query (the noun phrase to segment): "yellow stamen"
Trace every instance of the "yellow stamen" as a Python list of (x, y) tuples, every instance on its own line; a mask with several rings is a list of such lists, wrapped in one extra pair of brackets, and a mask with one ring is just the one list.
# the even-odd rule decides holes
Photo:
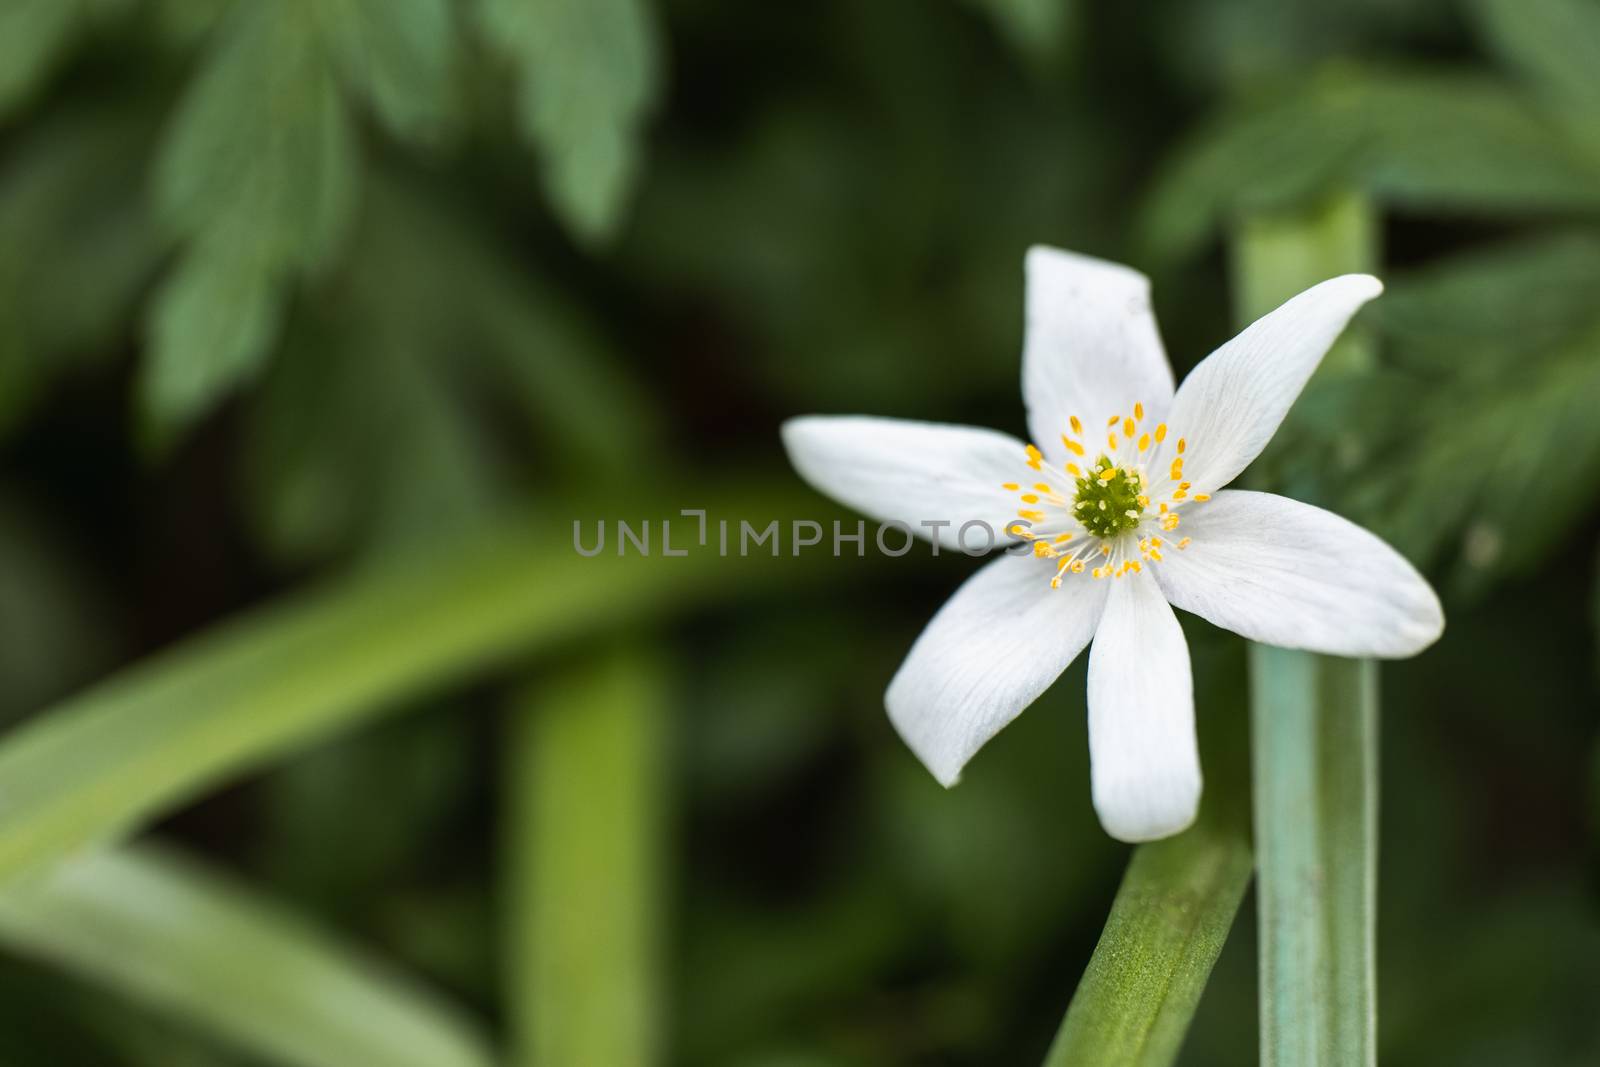
[(1082, 471), (1080, 467), (1074, 463), (1069, 462), (1065, 464), (1065, 470), (1075, 477), (1082, 477)]
[(1109, 434), (1107, 440), (1111, 451), (1116, 451), (1118, 448), (1118, 440), (1116, 435), (1114, 432)]
[(1080, 457), (1084, 456), (1085, 450), (1081, 444), (1063, 435), (1062, 436), (1062, 441), (1069, 451)]
[(1207, 501), (1211, 498), (1210, 494), (1197, 494), (1192, 498), (1194, 502), (1203, 502)]
[(1123, 423), (1123, 433), (1125, 437), (1131, 438), (1135, 431), (1135, 421), (1131, 418), (1124, 418)]
[(1024, 509), (1017, 512), (1018, 516), (1035, 522), (1039, 522), (1043, 521), (1044, 516), (1042, 512), (1035, 510), (1028, 510)]
[(1154, 435), (1155, 439), (1158, 443), (1164, 441), (1167, 434), (1167, 426), (1164, 422), (1157, 426)]
[(1121, 417), (1116, 415), (1110, 416), (1106, 425), (1108, 428), (1116, 426)]
[(1186, 440), (1183, 438), (1179, 438), (1177, 445), (1177, 450), (1180, 455), (1186, 450)]
[(1017, 491), (1020, 487), (1019, 483), (1009, 482), (1002, 484), (1002, 488), (1011, 491)]
[(1023, 494), (1020, 498), (1022, 502), (1030, 504), (1035, 504), (1039, 502), (1039, 497), (1035, 494)]
[(1142, 403), (1136, 402), (1134, 406), (1134, 415), (1137, 420), (1142, 420), (1144, 416), (1144, 411)]
[(1044, 492), (1046, 493), (1051, 492), (1051, 487), (1046, 483), (1036, 483), (1033, 488), (1040, 492)]
[(1081, 435), (1082, 433), (1082, 426), (1078, 418), (1075, 416), (1069, 416), (1069, 422), (1074, 434)]
[(1142, 435), (1139, 439), (1137, 448), (1141, 452), (1146, 451), (1150, 447), (1151, 437), (1148, 433)]
[(1042, 455), (1033, 444), (1026, 445), (1027, 465), (1031, 468), (1037, 470), (1041, 468)]

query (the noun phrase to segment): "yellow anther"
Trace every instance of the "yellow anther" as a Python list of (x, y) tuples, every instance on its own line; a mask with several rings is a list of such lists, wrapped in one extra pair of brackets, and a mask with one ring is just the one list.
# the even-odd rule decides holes
[(1020, 498), (1022, 502), (1030, 504), (1035, 504), (1039, 502), (1039, 497), (1035, 494), (1030, 493), (1028, 494), (1023, 494)]
[(1011, 491), (1017, 491), (1020, 487), (1019, 483), (1010, 482), (1002, 484), (1002, 488)]
[(1108, 428), (1116, 426), (1119, 421), (1120, 421), (1121, 417), (1117, 415), (1110, 416), (1106, 425)]
[(1070, 533), (1061, 533), (1055, 539), (1055, 544), (1061, 544), (1070, 541), (1072, 536)]
[(1047, 493), (1052, 491), (1049, 484), (1040, 482), (1042, 483), (1036, 483), (1033, 488), (1040, 492), (1045, 492)]
[(1150, 559), (1156, 562), (1160, 562), (1163, 558), (1160, 552), (1153, 549), (1150, 554)]
[(1109, 434), (1107, 438), (1110, 451), (1115, 451), (1119, 448), (1118, 439), (1114, 432)]
[(1069, 438), (1065, 435), (1062, 435), (1063, 444), (1074, 454), (1081, 457), (1085, 454), (1085, 448), (1079, 443)]
[(1041, 558), (1054, 555), (1054, 549), (1048, 544), (1041, 540), (1034, 543), (1034, 552), (1035, 556)]
[(1136, 402), (1134, 406), (1134, 417), (1139, 420), (1142, 420), (1144, 416), (1144, 411), (1142, 403)]
[(1148, 496), (1142, 494), (1136, 497), (1141, 508), (1149, 508), (1149, 500)]
[(1105, 556), (1109, 556), (1112, 550), (1110, 544), (1102, 544), (1101, 549), (1101, 554)]
[(1077, 574), (1081, 574), (1085, 569), (1085, 564), (1082, 560), (1072, 561), (1071, 568), (1072, 573)]
[(1135, 421), (1131, 418), (1124, 418), (1123, 423), (1123, 433), (1125, 437), (1131, 438), (1135, 431)]
[(1012, 535), (1027, 538), (1033, 536), (1025, 527), (1020, 524), (1014, 524), (1008, 528), (1008, 532)]
[(1074, 434), (1078, 435), (1082, 435), (1082, 426), (1077, 416), (1069, 416), (1069, 422)]
[(1194, 502), (1203, 502), (1207, 501), (1211, 498), (1210, 494), (1197, 494), (1192, 497)]
[(1044, 515), (1041, 511), (1024, 509), (1017, 512), (1018, 516), (1035, 522), (1039, 522), (1043, 521)]
[(1176, 501), (1180, 501), (1186, 498), (1187, 494), (1186, 490), (1178, 489), (1173, 492), (1172, 499)]
[(1191, 542), (1191, 538), (1186, 536), (1178, 541), (1177, 546), (1180, 550), (1186, 549)]
[(1030, 468), (1037, 470), (1041, 468), (1042, 455), (1033, 444), (1026, 445), (1027, 463)]
[(1147, 433), (1142, 435), (1139, 439), (1137, 447), (1140, 452), (1146, 451), (1150, 447), (1151, 439), (1151, 435)]
[(1108, 467), (1099, 472), (1098, 479), (1103, 483), (1108, 483), (1115, 478), (1117, 471), (1115, 467)]
[(1082, 471), (1080, 467), (1074, 463), (1069, 462), (1065, 464), (1065, 469), (1067, 472), (1075, 477), (1082, 477)]
[(1061, 586), (1062, 580), (1059, 574), (1051, 578), (1050, 585), (1052, 589), (1059, 589)]
[(1165, 515), (1168, 511), (1168, 507), (1166, 503), (1161, 503), (1159, 506), (1159, 513)]
[(1135, 573), (1142, 573), (1142, 567), (1138, 560), (1129, 560), (1127, 563), (1127, 568), (1131, 568)]
[(1177, 450), (1180, 455), (1186, 450), (1186, 440), (1183, 438), (1179, 438), (1177, 445)]
[(1157, 427), (1154, 433), (1155, 439), (1158, 443), (1164, 441), (1167, 433), (1167, 425), (1161, 422)]

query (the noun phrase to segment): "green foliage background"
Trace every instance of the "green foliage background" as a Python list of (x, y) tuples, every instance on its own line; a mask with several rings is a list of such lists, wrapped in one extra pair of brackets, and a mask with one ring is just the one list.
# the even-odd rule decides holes
[[(1229, 235), (1257, 220), (1361, 195), (1377, 207), (1387, 293), (1364, 317), (1377, 367), (1325, 377), (1303, 400), (1264, 473), (1381, 531), (1436, 578), (1451, 624), (1435, 651), (1383, 671), (1379, 1015), (1381, 1056), (1401, 1064), (1588, 1064), (1600, 1059), (1600, 770), (1594, 622), (1600, 455), (1600, 6), (1589, 0), (1228, 0), (1111, 5), (1031, 0), (879, 0), (782, 6), (703, 0), (0, 0), (0, 1050), (10, 1064), (975, 1064), (1039, 1062), (1089, 957), (1127, 860), (1089, 808), (1080, 665), (943, 792), (899, 744), (881, 711), (882, 688), (921, 624), (968, 568), (961, 559), (578, 560), (569, 523), (705, 506), (734, 519), (835, 515), (787, 472), (775, 426), (792, 413), (854, 411), (1020, 428), (1021, 253), (1041, 241), (1128, 261), (1151, 273), (1166, 341), (1181, 372), (1231, 333)], [(1244, 677), (1238, 641), (1192, 626), (1209, 795), (1242, 794)], [(1253, 923), (1238, 922), (1205, 993), (1179, 1063), (1239, 1064), (1256, 1048)]]

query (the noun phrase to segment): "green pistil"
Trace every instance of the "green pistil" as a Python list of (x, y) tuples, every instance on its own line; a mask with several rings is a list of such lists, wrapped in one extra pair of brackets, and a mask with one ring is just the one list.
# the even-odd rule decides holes
[(1138, 476), (1118, 467), (1109, 480), (1102, 480), (1101, 474), (1114, 467), (1110, 459), (1102, 455), (1093, 465), (1088, 474), (1076, 480), (1076, 494), (1073, 514), (1091, 534), (1101, 538), (1111, 538), (1136, 527), (1144, 509), (1139, 500), (1141, 485)]

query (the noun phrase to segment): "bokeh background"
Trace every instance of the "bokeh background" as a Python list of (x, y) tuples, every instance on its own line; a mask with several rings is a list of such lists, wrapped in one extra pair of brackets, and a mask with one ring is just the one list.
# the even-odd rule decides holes
[[(338, 1043), (390, 1018), (316, 969), (342, 960), (401, 984), (449, 1039), (405, 1038), (391, 1063), (1030, 1064), (1042, 1058), (1096, 940), (1128, 855), (1098, 828), (1088, 798), (1081, 663), (944, 792), (899, 743), (882, 712), (882, 689), (922, 624), (972, 565), (962, 558), (588, 561), (572, 552), (571, 519), (640, 518), (703, 505), (730, 519), (839, 515), (787, 470), (776, 426), (795, 413), (862, 412), (1021, 429), (1022, 253), (1038, 241), (1129, 262), (1150, 273), (1165, 340), (1180, 373), (1232, 333), (1240, 293), (1230, 249), (1253, 221), (1357, 206), (1390, 288), (1359, 320), (1377, 367), (1314, 386), (1271, 463), (1285, 481), (1389, 537), (1437, 582), (1450, 624), (1435, 650), (1383, 670), (1379, 1018), (1382, 1056), (1407, 1065), (1600, 1063), (1600, 759), (1595, 624), (1600, 462), (1600, 6), (1586, 0), (1224, 0), (1111, 5), (1049, 0), (884, 0), (777, 5), (685, 0), (2, 0), (0, 10), (0, 850), (16, 900), (0, 895), (0, 1057), (9, 1065), (376, 1063)], [(1256, 1049), (1254, 916), (1248, 899), (1199, 1008), (1181, 1063), (1253, 1063)], [(1242, 643), (1185, 621), (1197, 658), (1200, 730), (1212, 742), (1244, 714)], [(86, 867), (63, 883), (20, 860), (138, 831), (141, 869)], [(1238, 753), (1206, 764), (1211, 794), (1244, 789)], [(154, 655), (172, 688), (96, 715), (136, 688)], [(317, 960), (284, 957), (279, 938), (314, 938)]]

